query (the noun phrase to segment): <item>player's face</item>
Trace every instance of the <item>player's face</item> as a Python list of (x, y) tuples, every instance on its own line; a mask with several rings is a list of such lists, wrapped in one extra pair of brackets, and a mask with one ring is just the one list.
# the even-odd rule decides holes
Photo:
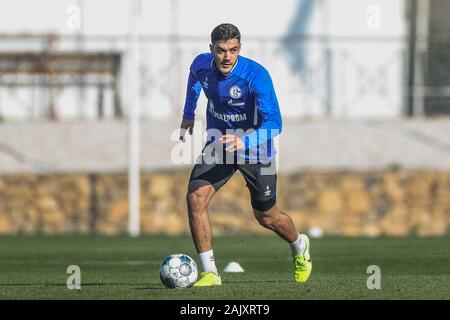
[(230, 72), (236, 63), (240, 50), (240, 43), (238, 39), (230, 39), (226, 41), (218, 41), (211, 45), (210, 44), (210, 49), (213, 55), (214, 55), (216, 67), (221, 73), (226, 74)]

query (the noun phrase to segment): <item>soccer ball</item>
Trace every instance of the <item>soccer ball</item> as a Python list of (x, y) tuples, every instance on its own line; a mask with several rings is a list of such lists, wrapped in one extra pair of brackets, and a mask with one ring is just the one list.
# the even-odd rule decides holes
[(173, 254), (164, 259), (164, 260), (160, 266), (160, 279), (164, 286), (168, 288), (189, 288), (197, 281), (198, 273), (198, 269), (196, 264), (194, 260), (189, 256), (185, 254)]

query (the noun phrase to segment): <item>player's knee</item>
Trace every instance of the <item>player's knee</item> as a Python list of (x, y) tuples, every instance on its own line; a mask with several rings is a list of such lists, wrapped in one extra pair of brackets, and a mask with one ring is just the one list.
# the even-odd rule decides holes
[(264, 211), (259, 211), (254, 209), (253, 211), (255, 217), (261, 226), (272, 230), (276, 224), (276, 220), (277, 218), (275, 214), (274, 210)]
[(205, 193), (198, 191), (194, 191), (187, 194), (187, 201), (190, 211), (193, 211), (206, 209), (207, 205), (207, 194), (203, 194)]
[(265, 216), (255, 215), (257, 220), (261, 226), (266, 227), (264, 228), (272, 229), (273, 227), (273, 221), (272, 217), (268, 216)]

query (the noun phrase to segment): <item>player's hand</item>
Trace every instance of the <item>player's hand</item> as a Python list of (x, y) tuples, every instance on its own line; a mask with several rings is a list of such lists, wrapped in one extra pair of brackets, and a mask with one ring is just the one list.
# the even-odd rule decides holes
[(180, 134), (179, 141), (180, 139), (183, 143), (185, 140), (185, 138), (184, 137), (187, 130), (189, 130), (189, 134), (192, 135), (193, 133), (193, 129), (195, 121), (196, 120), (193, 120), (183, 119), (181, 124), (180, 127)]
[(244, 144), (240, 137), (239, 137), (235, 135), (224, 135), (219, 138), (219, 140), (223, 143), (230, 143), (225, 150), (228, 152), (233, 152), (239, 150), (244, 149)]

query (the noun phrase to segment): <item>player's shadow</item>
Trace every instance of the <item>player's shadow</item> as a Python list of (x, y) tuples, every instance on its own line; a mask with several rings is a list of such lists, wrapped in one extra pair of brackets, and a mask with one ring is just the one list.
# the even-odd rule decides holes
[(162, 286), (148, 286), (146, 287), (136, 287), (133, 289), (138, 290), (164, 290), (168, 289)]
[(222, 281), (225, 283), (292, 283), (292, 280), (272, 280), (268, 279), (270, 280), (230, 280)]
[[(268, 279), (270, 280), (227, 280), (223, 281), (223, 285), (238, 283), (292, 283), (292, 280), (272, 280)], [(136, 290), (166, 290), (166, 288), (161, 286), (148, 286), (146, 287), (141, 287), (133, 288)]]

